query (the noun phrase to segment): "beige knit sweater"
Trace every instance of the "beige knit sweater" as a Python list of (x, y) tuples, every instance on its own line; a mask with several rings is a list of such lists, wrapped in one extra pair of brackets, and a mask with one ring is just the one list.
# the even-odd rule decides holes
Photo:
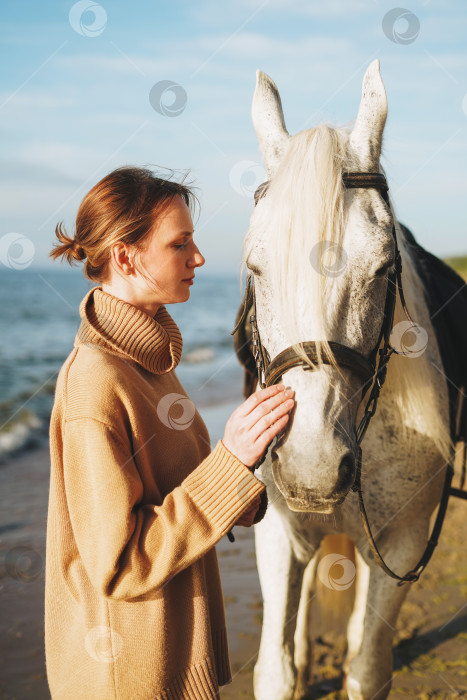
[(182, 339), (177, 325), (162, 304), (154, 317), (107, 293), (99, 285), (88, 292), (80, 304), (81, 322), (73, 349), (59, 372), (50, 426), (51, 471), (47, 529), (45, 611), (45, 638), (47, 673), (52, 700), (169, 700), (214, 698), (219, 686), (231, 681), (223, 599), (215, 545), (261, 494), (263, 516), (266, 500), (265, 485), (218, 440), (212, 452), (206, 427), (174, 372), (182, 354)]

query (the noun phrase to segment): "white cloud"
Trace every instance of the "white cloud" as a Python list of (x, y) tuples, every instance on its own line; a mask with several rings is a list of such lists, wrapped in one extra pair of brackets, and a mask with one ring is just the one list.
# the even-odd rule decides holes
[(375, 11), (375, 6), (367, 0), (329, 0), (325, 2), (318, 0), (295, 0), (291, 2), (284, 0), (266, 0), (261, 4), (256, 0), (239, 0), (235, 3), (223, 5), (223, 12), (219, 14), (219, 3), (214, 0), (205, 0), (201, 3), (193, 3), (191, 10), (197, 22), (204, 26), (224, 24), (227, 18), (232, 27), (232, 33), (245, 24), (246, 26), (253, 21), (257, 24), (264, 20), (273, 18), (280, 21), (280, 15), (285, 16), (286, 20), (296, 17), (314, 18), (334, 21), (339, 18), (353, 16), (360, 14), (370, 14)]
[[(57, 57), (56, 62), (57, 66), (65, 71), (68, 75), (75, 74), (85, 75), (90, 73), (95, 81), (101, 74), (123, 75), (143, 79), (149, 79), (155, 76), (166, 78), (193, 70), (193, 59), (188, 51), (173, 52), (173, 42), (171, 42), (172, 51), (166, 51), (159, 45), (154, 50), (154, 54), (160, 55), (166, 53), (166, 58), (152, 57), (142, 54), (128, 51), (124, 57), (116, 50), (109, 49), (109, 53), (104, 54), (94, 53), (74, 53)], [(197, 52), (200, 53), (201, 46), (196, 46)], [(148, 54), (152, 53), (149, 47)]]
[[(126, 57), (119, 54), (79, 53), (57, 56), (55, 64), (69, 73), (85, 74), (91, 71), (94, 79), (100, 74), (129, 75), (137, 76), (140, 68), (140, 76), (172, 78), (184, 74), (187, 79), (199, 69), (197, 81), (203, 78), (204, 71), (219, 70), (219, 60), (222, 65), (225, 59), (227, 64), (222, 66), (222, 70), (228, 75), (231, 68), (237, 68), (230, 63), (230, 57), (234, 57), (243, 64), (253, 58), (262, 61), (280, 56), (283, 61), (303, 61), (312, 60), (320, 65), (327, 63), (330, 57), (334, 61), (342, 63), (342, 56), (356, 56), (360, 52), (349, 37), (340, 37), (321, 34), (317, 36), (309, 35), (288, 40), (270, 36), (257, 32), (244, 31), (230, 38), (227, 32), (198, 36), (178, 42), (172, 41), (166, 45), (160, 43), (153, 49), (158, 58), (151, 58), (146, 54), (126, 51)], [(216, 52), (215, 61), (210, 57)], [(168, 58), (159, 58), (165, 54)], [(148, 54), (152, 50), (148, 47)]]
[(30, 141), (20, 145), (17, 152), (18, 161), (24, 165), (26, 170), (30, 164), (54, 169), (57, 173), (73, 180), (84, 179), (89, 175), (90, 168), (105, 158), (105, 154), (99, 151), (94, 147), (84, 147), (80, 145), (55, 141), (44, 141)]
[(14, 109), (19, 113), (24, 114), (26, 110), (56, 109), (72, 108), (78, 106), (78, 96), (76, 90), (68, 89), (66, 94), (62, 91), (46, 89), (29, 89), (25, 90), (21, 90), (14, 94), (14, 89), (11, 92), (5, 91), (0, 92), (0, 105), (4, 105), (2, 109)]
[(57, 182), (50, 181), (42, 182), (39, 178), (34, 181), (12, 182), (3, 182), (1, 186), (0, 215), (10, 220), (2, 222), (2, 228), (8, 227), (12, 230), (23, 231), (24, 220), (29, 221), (33, 220), (37, 226), (41, 224), (41, 218), (48, 216), (55, 210), (60, 202), (65, 200), (70, 192), (70, 185), (65, 183), (61, 185)]

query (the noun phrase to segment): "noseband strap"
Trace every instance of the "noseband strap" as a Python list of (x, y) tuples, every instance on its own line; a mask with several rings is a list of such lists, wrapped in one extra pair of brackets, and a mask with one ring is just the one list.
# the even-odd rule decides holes
[[(330, 340), (329, 345), (338, 366), (354, 371), (365, 383), (374, 375), (374, 365), (358, 352), (352, 349)], [(314, 369), (295, 353), (295, 351), (290, 347), (279, 353), (269, 364), (266, 368), (265, 375), (265, 385), (269, 386), (276, 383), (283, 373), (295, 366), (303, 366), (303, 370), (310, 370)], [(315, 341), (305, 341), (300, 344), (308, 358), (317, 365), (322, 364), (327, 364), (331, 365), (332, 363), (322, 352), (320, 357), (319, 357)]]

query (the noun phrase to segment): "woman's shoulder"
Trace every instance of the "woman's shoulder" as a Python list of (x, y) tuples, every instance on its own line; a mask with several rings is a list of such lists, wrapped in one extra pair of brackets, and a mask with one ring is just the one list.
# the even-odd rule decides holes
[(125, 411), (125, 405), (132, 400), (129, 391), (132, 383), (127, 374), (134, 374), (136, 367), (134, 362), (104, 348), (93, 345), (80, 344), (74, 348), (62, 366), (58, 375), (54, 401), (62, 403), (63, 413), (66, 420), (85, 417), (95, 418), (104, 422), (112, 422), (116, 412)]
[(69, 357), (68, 381), (75, 381), (87, 383), (93, 386), (96, 382), (101, 385), (108, 381), (117, 382), (124, 380), (127, 374), (133, 374), (137, 366), (136, 362), (124, 356), (118, 352), (92, 343), (86, 344), (79, 343)]

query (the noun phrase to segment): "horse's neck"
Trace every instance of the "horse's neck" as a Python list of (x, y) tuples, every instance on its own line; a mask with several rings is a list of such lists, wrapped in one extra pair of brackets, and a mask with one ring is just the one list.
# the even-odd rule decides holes
[[(419, 356), (404, 355), (394, 353), (389, 361), (386, 382), (381, 393), (380, 402), (395, 412), (395, 419), (399, 424), (420, 432), (432, 440), (445, 459), (449, 458), (449, 446), (450, 440), (447, 386), (435, 331), (427, 302), (427, 293), (422, 280), (417, 271), (408, 243), (410, 239), (405, 237), (404, 231), (397, 227), (398, 239), (402, 262), (402, 285), (407, 307), (412, 319), (427, 335), (428, 341), (424, 350)], [(394, 318), (393, 331), (407, 326), (406, 333), (411, 333), (410, 328), (398, 292)]]

